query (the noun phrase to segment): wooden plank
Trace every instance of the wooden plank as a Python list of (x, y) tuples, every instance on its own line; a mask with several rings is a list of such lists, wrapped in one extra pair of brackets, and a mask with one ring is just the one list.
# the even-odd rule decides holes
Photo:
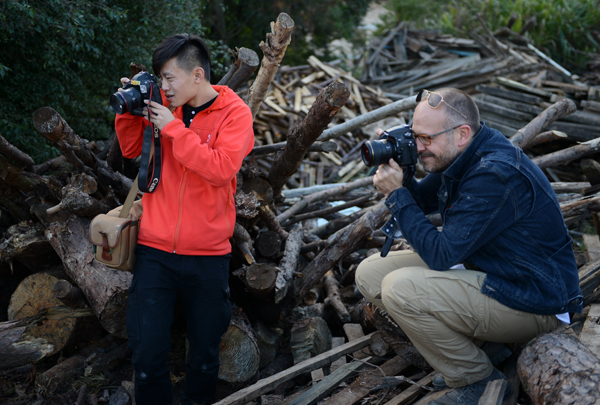
[[(364, 336), (364, 333), (361, 325), (359, 324), (347, 323), (343, 325), (343, 329), (349, 341), (353, 341), (360, 338)], [(358, 359), (362, 359), (370, 356), (371, 354), (370, 349), (369, 351), (368, 347), (364, 349), (353, 353), (353, 357)]]
[(498, 115), (502, 115), (513, 119), (525, 121), (530, 121), (536, 116), (530, 113), (523, 112), (510, 108), (505, 107), (498, 104), (489, 102), (481, 99), (474, 99), (475, 102), (480, 111), (488, 111)]
[[(424, 390), (420, 386), (412, 385), (397, 396), (393, 398), (383, 405), (404, 405), (412, 403), (416, 398)], [(427, 385), (431, 384), (433, 377), (438, 372), (434, 371), (416, 383), (423, 385)]]
[(485, 85), (480, 85), (475, 88), (481, 92), (489, 95), (501, 98), (535, 105), (539, 105), (541, 102), (545, 101), (543, 98), (521, 92), (514, 91), (499, 87), (493, 87)]
[[(329, 375), (325, 377), (318, 383), (302, 394), (293, 401), (288, 404), (290, 405), (312, 405), (328, 394), (353, 373), (366, 364), (362, 361), (354, 361), (340, 367)], [(372, 357), (367, 357), (364, 361), (369, 361)]]
[(589, 348), (596, 356), (600, 358), (600, 304), (592, 304), (591, 306), (585, 322), (579, 336), (579, 340)]
[(525, 92), (531, 94), (547, 98), (551, 98), (553, 95), (552, 93), (540, 90), (526, 85), (503, 77), (496, 77), (493, 81), (498, 84)]
[(372, 389), (382, 383), (384, 376), (381, 371), (387, 376), (394, 376), (401, 372), (411, 365), (399, 355), (386, 362), (380, 367), (371, 371), (363, 373), (351, 384), (347, 387), (324, 401), (321, 405), (346, 405), (355, 403), (369, 394)]
[(418, 401), (413, 404), (415, 405), (426, 405), (435, 400), (438, 399), (447, 393), (448, 390), (443, 390), (441, 391), (431, 392), (422, 398)]
[(600, 102), (588, 100), (582, 100), (581, 102), (581, 106), (584, 108), (595, 111), (600, 113)]
[(487, 386), (483, 394), (479, 400), (478, 405), (502, 405), (505, 390), (508, 384), (508, 380), (496, 380), (488, 382)]
[(583, 239), (584, 243), (587, 249), (587, 253), (589, 262), (594, 262), (600, 260), (600, 237), (596, 234), (584, 234)]
[(353, 352), (369, 345), (372, 333), (364, 337), (348, 343), (297, 364), (290, 368), (267, 378), (259, 380), (258, 382), (250, 386), (240, 390), (216, 403), (213, 405), (242, 405), (272, 390), (281, 384), (292, 379), (301, 374), (306, 373), (331, 363), (340, 357)]

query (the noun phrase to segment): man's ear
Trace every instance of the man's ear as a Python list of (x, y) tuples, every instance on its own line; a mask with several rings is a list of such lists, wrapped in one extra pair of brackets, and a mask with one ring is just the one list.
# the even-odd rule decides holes
[(472, 131), (470, 126), (465, 124), (459, 127), (459, 133), (458, 146), (461, 147), (469, 144), (471, 140), (471, 135)]
[(204, 81), (205, 74), (204, 70), (200, 67), (199, 66), (195, 68), (193, 72), (194, 76), (194, 81), (197, 83), (201, 83), (203, 79)]

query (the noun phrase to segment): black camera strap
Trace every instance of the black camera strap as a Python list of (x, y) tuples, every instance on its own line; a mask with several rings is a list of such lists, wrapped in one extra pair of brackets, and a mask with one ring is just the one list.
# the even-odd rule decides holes
[(143, 137), (143, 141), (139, 175), (138, 180), (138, 186), (141, 191), (151, 193), (156, 189), (160, 181), (161, 173), (161, 166), (162, 162), (161, 155), (160, 130), (154, 125), (150, 124), (145, 129)]

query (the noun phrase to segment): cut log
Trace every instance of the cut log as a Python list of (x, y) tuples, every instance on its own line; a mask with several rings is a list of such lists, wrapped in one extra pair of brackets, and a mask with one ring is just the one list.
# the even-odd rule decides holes
[(269, 328), (264, 323), (259, 320), (256, 323), (255, 329), (260, 357), (259, 368), (262, 369), (266, 367), (274, 361), (277, 356), (279, 349), (279, 345), (284, 331), (279, 328)]
[(57, 389), (71, 381), (79, 375), (83, 374), (86, 359), (96, 352), (104, 352), (109, 351), (117, 347), (123, 341), (112, 335), (107, 335), (95, 343), (86, 347), (75, 355), (69, 358), (40, 374), (38, 374), (35, 380), (35, 385), (37, 393), (43, 396), (51, 396)]
[(230, 383), (237, 382), (244, 382), (255, 376), (258, 371), (260, 362), (259, 347), (255, 334), (248, 321), (245, 315), (240, 308), (233, 308), (231, 321), (228, 329), (221, 339), (219, 356), (220, 362), (218, 378)]
[(234, 54), (236, 56), (236, 60), (226, 75), (219, 81), (218, 85), (226, 85), (235, 92), (240, 85), (251, 77), (259, 64), (259, 58), (255, 51), (242, 47)]
[[(363, 330), (360, 324), (351, 323), (347, 323), (343, 325), (343, 329), (349, 341), (353, 341), (361, 338), (365, 335)], [(368, 347), (353, 353), (353, 357), (357, 359), (364, 359), (372, 355)]]
[(600, 384), (600, 359), (593, 354), (589, 349), (575, 338), (565, 334), (553, 334), (543, 334), (531, 342), (523, 350), (518, 359), (518, 372), (523, 388), (535, 405), (548, 404), (591, 404), (600, 402), (600, 392), (597, 388)]
[(275, 303), (281, 302), (286, 295), (293, 280), (293, 275), (297, 267), (301, 246), (303, 230), (300, 226), (295, 226), (290, 232), (286, 241), (284, 256), (280, 262), (279, 269), (280, 269), (275, 282)]
[(50, 266), (60, 264), (60, 259), (56, 254), (49, 243), (44, 234), (44, 228), (40, 223), (24, 222), (9, 227), (7, 231), (8, 237), (5, 242), (0, 247), (0, 260), (6, 262), (15, 260), (23, 264), (32, 272), (37, 272)]
[[(15, 320), (34, 316), (44, 309), (62, 306), (61, 302), (53, 296), (52, 291), (54, 284), (59, 280), (50, 274), (37, 273), (26, 277), (19, 285), (12, 295), (8, 308), (8, 320)], [(48, 319), (36, 326), (29, 327), (28, 334), (33, 337), (43, 339), (54, 347), (53, 351), (49, 355), (56, 353), (64, 349), (68, 344), (73, 345), (79, 341), (84, 340), (87, 332), (96, 333), (100, 331), (88, 329), (88, 325), (83, 318), (64, 318), (60, 319)]]
[(78, 287), (74, 286), (66, 280), (59, 280), (54, 283), (52, 290), (52, 295), (59, 300), (66, 306), (73, 309), (80, 308), (87, 306), (87, 303), (84, 296), (82, 291)]
[(561, 165), (585, 156), (597, 153), (600, 149), (600, 137), (592, 140), (580, 143), (580, 144), (548, 154), (533, 158), (532, 161), (539, 167), (543, 169), (549, 167)]
[(7, 158), (20, 168), (26, 171), (32, 171), (35, 163), (31, 157), (25, 153), (21, 151), (10, 143), (3, 137), (0, 134), (0, 154)]
[(241, 225), (237, 221), (234, 228), (233, 237), (236, 243), (236, 246), (240, 249), (244, 256), (248, 264), (254, 264), (255, 260), (253, 255), (254, 253), (252, 246), (252, 240), (246, 229)]
[(331, 349), (331, 332), (326, 322), (321, 317), (306, 318), (295, 323), (291, 329), (290, 346), (294, 360), (294, 365), (303, 361), (316, 356)]
[(338, 82), (333, 82), (319, 93), (307, 116), (303, 120), (299, 122), (288, 132), (286, 147), (276, 155), (275, 160), (269, 173), (268, 179), (273, 188), (273, 196), (279, 196), (284, 185), (290, 176), (296, 172), (301, 163), (304, 156), (308, 149), (314, 142), (331, 121), (333, 117), (337, 112), (346, 102), (350, 95), (348, 88), (344, 85)]
[(249, 91), (248, 99), (247, 103), (251, 110), (253, 117), (255, 117), (271, 83), (284, 56), (287, 48), (291, 40), (291, 36), (294, 25), (294, 22), (290, 16), (285, 13), (280, 13), (276, 22), (271, 24), (271, 33), (267, 33), (266, 38), (266, 42), (261, 41), (259, 45), (264, 54), (259, 71)]
[(129, 272), (108, 269), (93, 258), (92, 246), (87, 237), (87, 232), (89, 225), (84, 219), (73, 217), (64, 224), (55, 223), (49, 226), (46, 231), (46, 236), (62, 260), (67, 273), (75, 283), (83, 292), (103, 327), (110, 333), (122, 338), (126, 337), (125, 319), (126, 315), (126, 303), (129, 289), (133, 275)]
[(27, 332), (29, 327), (37, 325), (43, 318), (42, 314), (38, 314), (33, 317), (4, 322), (0, 323), (0, 369), (7, 369), (16, 367), (35, 362), (55, 351), (54, 345), (43, 338), (38, 338), (30, 336)]
[(267, 263), (254, 263), (246, 269), (243, 280), (251, 294), (255, 297), (269, 302), (272, 298), (276, 280), (279, 272), (278, 268), (271, 264)]

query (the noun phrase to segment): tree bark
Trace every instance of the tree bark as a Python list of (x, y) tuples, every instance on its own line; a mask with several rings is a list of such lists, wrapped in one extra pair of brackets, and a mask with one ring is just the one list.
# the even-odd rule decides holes
[(284, 255), (279, 265), (280, 271), (277, 275), (277, 278), (275, 284), (275, 303), (281, 302), (286, 295), (293, 279), (293, 274), (296, 270), (299, 258), (303, 229), (299, 226), (295, 226), (290, 232), (286, 241)]
[(253, 117), (255, 117), (272, 81), (283, 58), (286, 50), (291, 40), (291, 36), (294, 25), (293, 19), (285, 13), (280, 13), (276, 22), (271, 24), (271, 33), (266, 34), (266, 42), (262, 41), (259, 45), (264, 54), (258, 74), (249, 91), (248, 99), (247, 103), (250, 108)]
[(125, 321), (126, 313), (126, 302), (128, 294), (128, 289), (132, 279), (132, 274), (128, 272), (109, 269), (96, 261), (93, 257), (92, 246), (88, 239), (87, 231), (89, 224), (80, 218), (73, 217), (64, 224), (53, 223), (46, 229), (46, 236), (64, 263), (67, 273), (83, 292), (103, 327), (110, 333), (122, 338), (126, 337)]
[(299, 285), (296, 291), (296, 302), (300, 302), (302, 296), (312, 288), (335, 263), (345, 256), (355, 251), (364, 239), (372, 235), (374, 231), (380, 228), (383, 224), (389, 212), (383, 200), (368, 211), (358, 220), (354, 222), (330, 237), (327, 241), (328, 245), (303, 271), (303, 276), (299, 281)]
[(577, 107), (573, 101), (569, 99), (564, 99), (549, 107), (516, 133), (510, 139), (513, 144), (521, 148), (526, 148), (530, 142), (548, 126), (548, 125), (566, 115), (570, 114), (576, 111)]
[(334, 309), (338, 317), (342, 323), (346, 323), (350, 322), (351, 318), (349, 313), (344, 304), (341, 298), (337, 281), (332, 271), (330, 270), (324, 275), (324, 284), (327, 295), (325, 301), (325, 305), (331, 305)]
[(532, 160), (536, 165), (542, 169), (553, 166), (561, 165), (588, 155), (596, 154), (600, 149), (600, 137), (586, 142), (583, 142), (577, 145), (551, 153), (534, 158)]
[(600, 360), (584, 345), (575, 338), (568, 335), (567, 334), (545, 334), (533, 340), (522, 352), (518, 359), (517, 367), (520, 380), (525, 391), (535, 405), (550, 404), (562, 405), (571, 404), (591, 404), (600, 402), (600, 392), (597, 388), (600, 384)]
[(219, 81), (218, 85), (225, 85), (236, 92), (238, 87), (252, 76), (259, 64), (259, 58), (255, 51), (243, 47), (237, 50), (235, 63), (231, 67), (227, 74)]
[(300, 165), (305, 154), (308, 149), (331, 121), (333, 116), (348, 100), (350, 93), (346, 86), (338, 82), (333, 82), (319, 93), (307, 116), (293, 127), (287, 135), (287, 143), (283, 151), (279, 152), (276, 156), (268, 176), (268, 180), (273, 188), (273, 195), (278, 196), (289, 177), (295, 173)]
[(10, 160), (17, 166), (22, 169), (28, 171), (32, 171), (34, 165), (34, 161), (31, 157), (14, 146), (8, 142), (5, 138), (0, 135), (0, 155), (4, 156)]

